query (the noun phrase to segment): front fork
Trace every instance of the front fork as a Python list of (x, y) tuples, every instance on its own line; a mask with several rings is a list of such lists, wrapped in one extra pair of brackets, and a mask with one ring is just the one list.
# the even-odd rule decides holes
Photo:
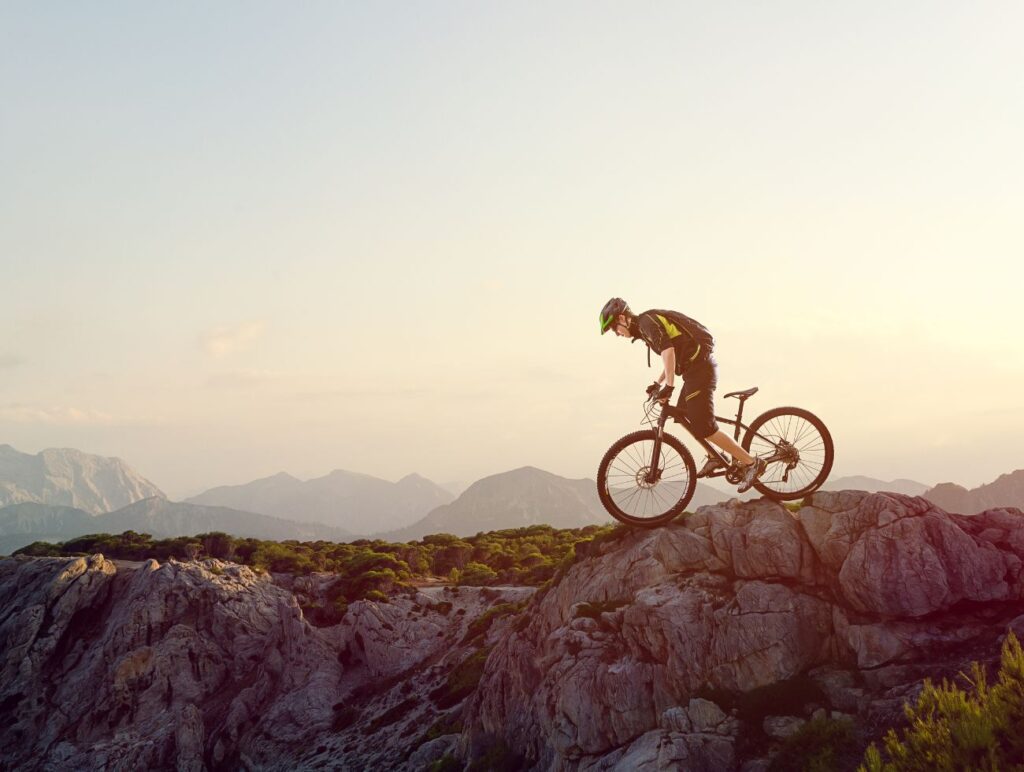
[(661, 472), (660, 467), (660, 454), (664, 432), (664, 428), (667, 417), (664, 410), (658, 420), (655, 439), (649, 468), (646, 477), (647, 484), (654, 485), (659, 481)]

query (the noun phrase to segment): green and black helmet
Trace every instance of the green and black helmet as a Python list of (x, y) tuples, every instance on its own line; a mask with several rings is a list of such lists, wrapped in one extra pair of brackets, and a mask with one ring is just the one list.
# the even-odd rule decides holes
[(617, 297), (613, 297), (604, 305), (600, 313), (601, 334), (603, 335), (612, 325), (617, 317), (623, 313), (631, 313), (628, 304), (622, 299)]

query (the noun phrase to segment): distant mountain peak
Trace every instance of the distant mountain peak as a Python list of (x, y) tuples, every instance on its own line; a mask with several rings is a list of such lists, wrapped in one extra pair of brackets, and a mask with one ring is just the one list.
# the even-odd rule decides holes
[(7, 444), (0, 446), (0, 506), (29, 501), (45, 504), (74, 507), (96, 514), (110, 511), (147, 497), (164, 495), (160, 489), (118, 458), (95, 455), (73, 448), (48, 448), (34, 455), (21, 453)]
[(1013, 472), (1002, 474), (994, 481), (972, 489), (950, 482), (940, 483), (923, 494), (926, 499), (948, 512), (963, 514), (970, 514), (996, 508), (1013, 507), (1024, 509), (1024, 468)]
[(366, 474), (340, 469), (336, 469), (323, 476), (303, 481), (283, 472), (273, 476), (241, 485), (216, 487), (186, 500), (191, 503), (209, 506), (217, 505), (295, 521), (320, 522), (359, 535), (366, 535), (374, 531), (407, 526), (422, 517), (437, 506), (451, 501), (454, 495), (419, 475), (410, 474), (395, 483)]

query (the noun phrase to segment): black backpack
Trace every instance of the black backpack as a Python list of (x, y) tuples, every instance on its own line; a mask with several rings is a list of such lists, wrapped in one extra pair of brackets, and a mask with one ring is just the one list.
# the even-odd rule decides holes
[[(688, 337), (700, 345), (702, 351), (712, 352), (714, 344), (714, 338), (708, 329), (699, 322), (679, 312), (667, 310), (651, 309), (637, 316), (650, 316), (660, 325), (664, 328), (669, 337), (674, 340), (681, 336)], [(651, 352), (650, 346), (648, 343), (648, 366), (651, 366), (650, 356)]]

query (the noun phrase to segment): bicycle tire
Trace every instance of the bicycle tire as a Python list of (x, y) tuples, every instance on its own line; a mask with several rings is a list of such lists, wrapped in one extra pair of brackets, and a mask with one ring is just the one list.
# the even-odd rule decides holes
[[(671, 465), (672, 475), (650, 487), (637, 483), (640, 474), (649, 467), (649, 459), (657, 433), (653, 430), (643, 430), (626, 435), (611, 445), (604, 455), (599, 465), (597, 476), (598, 495), (602, 504), (611, 516), (624, 524), (648, 528), (653, 528), (666, 524), (683, 512), (693, 496), (696, 485), (696, 468), (691, 452), (675, 437), (665, 432), (662, 436), (662, 449), (660, 466), (663, 472)], [(636, 504), (647, 501), (657, 510), (648, 515), (641, 516), (623, 507), (637, 498)], [(676, 482), (674, 466), (678, 463), (665, 452), (667, 447), (675, 452), (682, 467), (683, 477)], [(655, 486), (667, 483), (671, 478), (671, 487), (665, 489), (667, 498), (662, 498), (653, 493)], [(614, 475), (624, 476), (618, 492), (611, 487), (610, 478)], [(640, 494), (636, 492), (631, 494), (624, 491), (641, 489), (653, 492), (637, 499)], [(640, 443), (651, 443), (651, 449), (645, 454)], [(620, 468), (612, 466), (626, 453)], [(633, 475), (635, 485), (630, 489), (629, 474)], [(642, 465), (646, 458), (648, 467)]]
[[(791, 487), (792, 482), (780, 478), (786, 466), (780, 462), (770, 464), (759, 480), (754, 483), (754, 488), (767, 497), (779, 501), (791, 501), (800, 499), (816, 490), (826, 481), (831, 470), (834, 458), (834, 446), (830, 433), (822, 420), (806, 409), (794, 407), (778, 407), (761, 414), (750, 424), (742, 442), (743, 449), (755, 455), (762, 455), (778, 445), (774, 438), (785, 439), (798, 449), (800, 460), (795, 469), (799, 487)], [(752, 451), (751, 446), (756, 438), (761, 446)]]

